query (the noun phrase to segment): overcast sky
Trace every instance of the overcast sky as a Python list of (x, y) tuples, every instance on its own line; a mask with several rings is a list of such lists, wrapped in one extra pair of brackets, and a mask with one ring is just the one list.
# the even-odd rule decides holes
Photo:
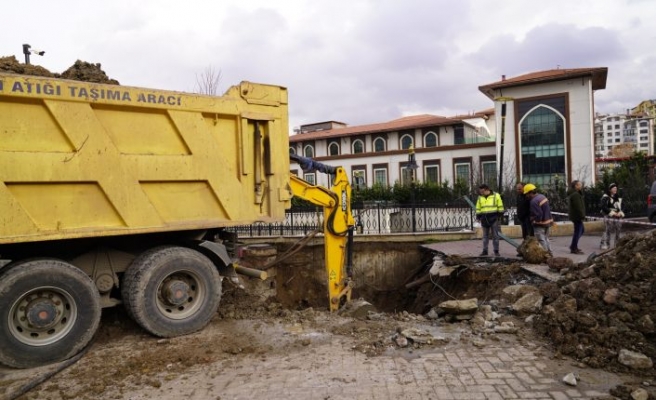
[(332, 120), (354, 125), (384, 122), (407, 115), (424, 114), (450, 116), (492, 107), (492, 102), (477, 89), (481, 85), (529, 72), (556, 68), (609, 67), (607, 89), (595, 92), (596, 111), (604, 113), (622, 112), (643, 100), (656, 98), (656, 1), (648, 0), (337, 0), (228, 0), (50, 1), (21, 0), (4, 3), (0, 31), (0, 56), (14, 55), (23, 63), (22, 43), (47, 52), (43, 57), (31, 56), (31, 61), (54, 72), (62, 72), (78, 60), (101, 64), (104, 71), (123, 85), (194, 92), (197, 77), (211, 67), (221, 72), (220, 93), (243, 80), (287, 86), (290, 97), (290, 130), (302, 124)]

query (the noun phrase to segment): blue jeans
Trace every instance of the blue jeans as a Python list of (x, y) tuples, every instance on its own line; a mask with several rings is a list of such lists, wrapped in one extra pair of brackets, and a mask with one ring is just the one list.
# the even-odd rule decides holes
[(486, 252), (488, 251), (489, 241), (490, 236), (492, 237), (493, 247), (494, 252), (497, 253), (499, 252), (499, 220), (489, 227), (482, 226), (483, 240), (483, 251)]
[(574, 221), (573, 224), (574, 224), (573, 235), (570, 247), (570, 250), (575, 251), (578, 249), (578, 244), (579, 240), (582, 236), (584, 233), (584, 226), (583, 221)]

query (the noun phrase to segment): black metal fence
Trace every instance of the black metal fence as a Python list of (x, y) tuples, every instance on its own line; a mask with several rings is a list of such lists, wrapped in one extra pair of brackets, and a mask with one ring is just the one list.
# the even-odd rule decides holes
[[(462, 199), (451, 203), (433, 204), (401, 205), (379, 202), (371, 202), (352, 206), (352, 212), (355, 220), (357, 233), (366, 234), (387, 234), (392, 233), (457, 231), (473, 229), (475, 216), (469, 205)], [(323, 209), (319, 207), (294, 207), (286, 212), (285, 221), (280, 223), (257, 223), (250, 225), (229, 228), (241, 237), (274, 236), (290, 236), (305, 235), (322, 227), (323, 223)]]
[[(449, 203), (429, 204), (424, 202), (413, 205), (401, 205), (384, 202), (368, 202), (353, 205), (352, 210), (356, 224), (356, 232), (362, 234), (416, 233), (427, 232), (440, 232), (473, 230), (476, 215), (463, 197)], [(323, 224), (323, 209), (319, 207), (294, 207), (286, 212), (285, 220), (279, 224), (260, 223), (229, 228), (241, 237), (276, 236), (301, 236), (321, 228)], [(644, 216), (646, 212), (646, 198), (623, 198), (623, 209), (627, 217), (637, 217)], [(567, 221), (567, 198), (550, 192), (551, 207), (556, 221)], [(504, 205), (507, 211), (501, 224), (518, 224), (516, 217), (516, 193), (504, 195)], [(585, 192), (587, 216), (602, 216), (598, 205), (600, 196)]]

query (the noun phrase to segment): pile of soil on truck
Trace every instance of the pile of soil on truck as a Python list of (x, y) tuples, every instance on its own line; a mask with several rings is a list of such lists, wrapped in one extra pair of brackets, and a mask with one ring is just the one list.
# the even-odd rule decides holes
[(106, 73), (102, 70), (100, 62), (96, 64), (78, 60), (70, 67), (61, 73), (54, 73), (38, 65), (26, 64), (20, 63), (15, 56), (8, 56), (6, 57), (0, 57), (0, 72), (12, 73), (23, 75), (30, 75), (74, 80), (87, 82), (120, 85), (117, 80), (109, 78)]

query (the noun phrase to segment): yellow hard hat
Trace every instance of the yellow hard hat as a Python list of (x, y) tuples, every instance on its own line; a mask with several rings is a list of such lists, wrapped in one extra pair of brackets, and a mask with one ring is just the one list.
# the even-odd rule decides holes
[(537, 189), (535, 185), (530, 183), (529, 183), (525, 185), (523, 189), (523, 193), (526, 194), (532, 191)]

